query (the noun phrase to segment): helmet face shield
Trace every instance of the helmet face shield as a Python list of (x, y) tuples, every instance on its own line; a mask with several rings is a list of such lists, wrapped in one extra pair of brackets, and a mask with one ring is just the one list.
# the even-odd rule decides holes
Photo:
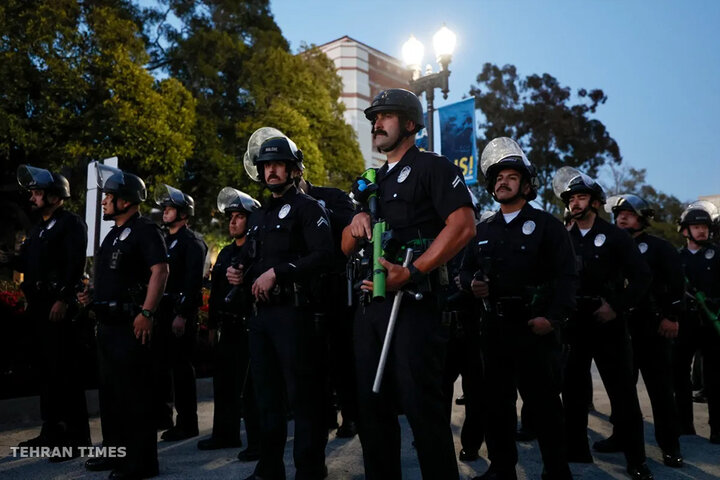
[(604, 208), (607, 213), (611, 213), (617, 216), (617, 212), (624, 210), (630, 211), (641, 217), (646, 218), (654, 216), (654, 212), (650, 205), (645, 200), (638, 196), (633, 194), (622, 194), (618, 195), (615, 195), (608, 198)]
[(243, 212), (247, 214), (251, 214), (260, 207), (260, 203), (249, 195), (232, 187), (224, 187), (217, 196), (217, 208), (222, 213), (239, 212)]
[(165, 184), (155, 190), (155, 203), (161, 207), (170, 206), (178, 208), (186, 208), (188, 205), (185, 196), (182, 191)]
[(49, 170), (34, 167), (27, 165), (20, 165), (17, 170), (17, 179), (18, 183), (22, 188), (27, 190), (42, 189), (46, 189), (51, 188), (54, 184), (54, 178)]
[(247, 149), (243, 157), (243, 162), (246, 172), (251, 179), (256, 182), (262, 181), (255, 162), (260, 152), (261, 145), (268, 139), (276, 137), (286, 137), (283, 133), (277, 129), (272, 127), (262, 127), (253, 132), (249, 140)]
[(587, 175), (572, 167), (565, 166), (560, 168), (554, 176), (552, 181), (553, 191), (557, 197), (567, 204), (571, 196), (578, 193), (586, 193), (591, 195), (602, 203), (605, 203), (605, 197), (603, 189), (597, 182)]
[(532, 165), (518, 144), (513, 139), (506, 137), (499, 137), (490, 141), (482, 151), (480, 165), (482, 173), (487, 177), (490, 169), (494, 166), (503, 163), (507, 163), (509, 168), (513, 168), (513, 165), (523, 165), (528, 172), (532, 170)]
[(680, 228), (681, 229), (689, 225), (705, 224), (710, 228), (720, 217), (720, 213), (714, 204), (705, 200), (700, 200), (692, 203), (682, 212), (679, 222)]
[(124, 184), (124, 179), (122, 170), (96, 162), (94, 162), (96, 167), (97, 181), (98, 188), (104, 191), (107, 189), (110, 190), (117, 190), (117, 187)]

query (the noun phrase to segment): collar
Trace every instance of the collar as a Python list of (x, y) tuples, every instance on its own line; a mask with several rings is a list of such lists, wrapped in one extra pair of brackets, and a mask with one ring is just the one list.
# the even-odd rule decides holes
[(270, 199), (267, 203), (269, 209), (275, 208), (280, 204), (287, 203), (291, 201), (297, 196), (299, 192), (296, 186), (292, 185), (281, 197), (275, 197), (271, 195)]
[(380, 168), (377, 173), (376, 182), (377, 184), (392, 176), (397, 174), (402, 170), (401, 166), (409, 165), (411, 162), (420, 152), (416, 145), (412, 145), (407, 151), (400, 160), (393, 168), (388, 174), (388, 165), (387, 160)]

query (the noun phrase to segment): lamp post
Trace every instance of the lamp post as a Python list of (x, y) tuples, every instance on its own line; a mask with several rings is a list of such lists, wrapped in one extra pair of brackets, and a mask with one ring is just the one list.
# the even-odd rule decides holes
[(450, 73), (448, 67), (451, 61), (456, 41), (456, 35), (444, 24), (433, 37), (433, 45), (440, 70), (434, 73), (430, 64), (426, 66), (425, 75), (421, 75), (421, 66), (424, 50), (423, 44), (413, 36), (403, 45), (402, 52), (405, 63), (412, 72), (412, 77), (409, 83), (411, 89), (419, 96), (425, 93), (427, 102), (427, 119), (428, 149), (434, 152), (434, 91), (437, 87), (442, 91), (444, 100), (448, 98), (449, 88), (448, 80)]

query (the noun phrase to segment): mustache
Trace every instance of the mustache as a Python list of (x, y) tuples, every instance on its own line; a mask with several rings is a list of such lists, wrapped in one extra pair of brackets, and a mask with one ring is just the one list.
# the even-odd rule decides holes
[(278, 180), (280, 179), (277, 175), (271, 174), (267, 177), (268, 180), (273, 179), (278, 179)]
[(508, 187), (504, 185), (502, 185), (497, 188), (497, 191), (506, 190), (506, 191), (510, 191), (512, 190)]
[(373, 134), (374, 136), (381, 135), (387, 136), (387, 132), (381, 129), (375, 129), (373, 132)]

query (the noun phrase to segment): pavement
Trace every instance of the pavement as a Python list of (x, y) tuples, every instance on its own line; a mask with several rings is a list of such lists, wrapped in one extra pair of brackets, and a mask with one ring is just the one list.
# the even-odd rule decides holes
[[(36, 397), (0, 401), (0, 478), (7, 480), (16, 479), (106, 479), (109, 472), (89, 472), (84, 469), (84, 457), (52, 465), (46, 458), (13, 458), (10, 447), (39, 434), (39, 401)], [(235, 458), (239, 449), (201, 451), (196, 448), (197, 440), (210, 436), (213, 410), (211, 380), (201, 378), (198, 382), (200, 436), (180, 442), (159, 441), (158, 448), (160, 467), (159, 479), (243, 479), (252, 474), (254, 463), (241, 463)], [(650, 404), (644, 385), (640, 382), (638, 389), (645, 421), (645, 435), (648, 463), (657, 480), (720, 480), (720, 446), (708, 443), (709, 432), (707, 404), (695, 404), (695, 424), (698, 435), (681, 437), (681, 445), (686, 465), (679, 469), (671, 469), (662, 465), (661, 452), (655, 443)], [(328, 480), (358, 480), (364, 478), (361, 446), (358, 438), (340, 439), (331, 431), (326, 452), (329, 472)], [(571, 464), (572, 475), (578, 479), (628, 479), (622, 454), (594, 454), (595, 464)], [(607, 420), (611, 409), (597, 371), (593, 369), (595, 411), (589, 415), (589, 435), (591, 443), (609, 435), (611, 426)], [(517, 469), (519, 479), (539, 479), (542, 469), (540, 454), (536, 442), (518, 443), (519, 462)], [(404, 417), (399, 417), (402, 433), (402, 471), (404, 479), (422, 479), (412, 441), (412, 432)], [(469, 463), (459, 462), (460, 478), (464, 480), (483, 473), (488, 467), (486, 446), (482, 446), (480, 459)], [(100, 446), (101, 437), (95, 391), (87, 391), (91, 414), (91, 433), (94, 444)], [(456, 451), (460, 452), (460, 431), (465, 409), (453, 404), (451, 428), (454, 436)], [(288, 478), (295, 478), (292, 464), (293, 424), (290, 421), (285, 456)], [(456, 382), (456, 394), (460, 394), (460, 385)]]

